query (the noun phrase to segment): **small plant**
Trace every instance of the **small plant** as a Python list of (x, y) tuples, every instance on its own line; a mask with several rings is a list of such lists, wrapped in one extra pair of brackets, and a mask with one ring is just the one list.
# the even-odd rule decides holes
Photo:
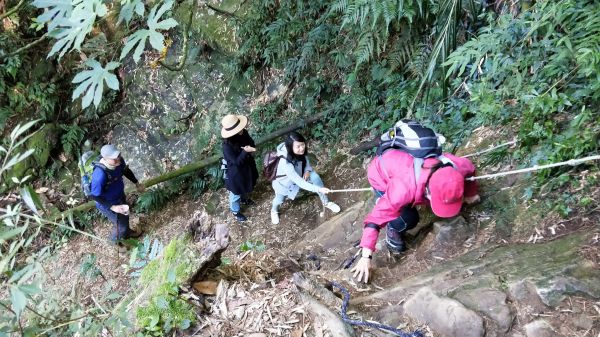
[(97, 256), (94, 254), (87, 254), (82, 263), (80, 267), (80, 275), (89, 279), (89, 280), (93, 280), (100, 276), (104, 281), (108, 281), (107, 280), (99, 268), (96, 263), (97, 261)]
[(157, 258), (162, 251), (164, 247), (162, 243), (157, 239), (151, 240), (147, 235), (142, 243), (140, 243), (132, 250), (129, 263), (129, 267), (133, 269), (133, 272), (129, 276), (136, 277), (140, 277), (143, 268), (147, 266), (149, 262)]
[(61, 137), (61, 143), (63, 147), (64, 151), (66, 155), (72, 158), (78, 154), (76, 152), (84, 138), (86, 130), (75, 124), (72, 125), (61, 125), (61, 129), (66, 132), (64, 132)]
[(240, 245), (239, 250), (242, 252), (253, 251), (262, 252), (266, 250), (266, 246), (260, 241), (251, 239), (246, 241)]
[(168, 274), (168, 280), (160, 286), (156, 294), (150, 300), (148, 305), (138, 308), (136, 314), (138, 323), (147, 334), (151, 336), (162, 336), (174, 329), (179, 329), (184, 330), (190, 327), (191, 323), (194, 321), (196, 317), (191, 305), (186, 301), (179, 297), (179, 288), (176, 282), (175, 272), (171, 269)]
[(159, 208), (165, 204), (169, 200), (172, 195), (171, 191), (168, 189), (159, 187), (157, 188), (150, 189), (140, 195), (137, 201), (136, 208), (137, 212), (148, 212)]

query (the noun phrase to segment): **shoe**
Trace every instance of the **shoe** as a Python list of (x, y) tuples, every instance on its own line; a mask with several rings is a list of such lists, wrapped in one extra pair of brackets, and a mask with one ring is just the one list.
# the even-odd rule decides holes
[(125, 245), (119, 242), (116, 246), (117, 246), (118, 253), (122, 254), (126, 254), (128, 251), (128, 247)]
[(248, 206), (254, 206), (257, 204), (251, 199), (242, 199), (240, 203), (243, 205)]
[(242, 222), (243, 222), (247, 221), (247, 217), (240, 212), (232, 212), (237, 221)]
[(127, 237), (127, 239), (136, 239), (142, 236), (143, 234), (143, 232), (141, 231), (135, 231), (130, 229), (130, 233)]
[(334, 213), (339, 213), (341, 209), (340, 208), (337, 204), (331, 201), (328, 202), (328, 203), (324, 205), (325, 207), (329, 209)]
[(406, 250), (406, 246), (402, 238), (401, 233), (393, 229), (388, 226), (386, 232), (386, 245), (389, 251), (393, 254), (401, 254)]
[(272, 224), (276, 225), (279, 224), (279, 216), (277, 212), (271, 211), (271, 220)]

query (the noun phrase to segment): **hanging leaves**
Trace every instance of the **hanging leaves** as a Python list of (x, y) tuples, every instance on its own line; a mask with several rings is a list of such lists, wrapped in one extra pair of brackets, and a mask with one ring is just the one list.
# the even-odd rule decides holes
[(73, 91), (72, 100), (77, 99), (85, 90), (85, 94), (82, 100), (82, 108), (86, 108), (91, 104), (92, 100), (96, 108), (97, 108), (102, 98), (104, 87), (104, 81), (110, 89), (119, 90), (119, 83), (117, 77), (112, 73), (110, 71), (115, 69), (121, 64), (117, 62), (109, 62), (104, 69), (100, 63), (93, 59), (89, 59), (84, 64), (92, 69), (83, 71), (77, 74), (71, 83), (80, 83), (78, 87)]
[(121, 9), (119, 13), (118, 23), (124, 21), (129, 24), (133, 17), (134, 13), (141, 17), (145, 16), (144, 15), (145, 9), (144, 4), (142, 0), (121, 0)]
[(69, 0), (36, 0), (31, 4), (37, 8), (44, 9), (44, 13), (36, 18), (36, 20), (39, 24), (48, 23), (48, 31), (51, 31), (55, 29), (61, 21), (68, 19), (71, 15), (73, 8), (72, 2)]
[(120, 60), (127, 56), (130, 51), (137, 45), (133, 55), (134, 61), (137, 63), (140, 59), (142, 53), (143, 53), (147, 39), (149, 39), (151, 46), (156, 50), (161, 51), (164, 47), (164, 36), (157, 30), (167, 30), (179, 24), (172, 18), (167, 19), (159, 22), (159, 20), (163, 14), (173, 6), (173, 1), (169, 1), (160, 6), (154, 6), (149, 14), (147, 24), (149, 29), (142, 29), (137, 31), (129, 36), (123, 49), (120, 56)]
[(59, 60), (66, 53), (73, 49), (80, 50), (82, 44), (87, 34), (91, 32), (94, 23), (97, 17), (102, 17), (106, 15), (108, 10), (105, 4), (100, 0), (75, 0), (72, 2), (64, 0), (37, 0), (33, 3), (37, 8), (47, 9), (47, 11), (36, 19), (40, 22), (48, 22), (48, 27), (49, 35), (57, 40), (48, 55), (49, 58), (59, 52)]

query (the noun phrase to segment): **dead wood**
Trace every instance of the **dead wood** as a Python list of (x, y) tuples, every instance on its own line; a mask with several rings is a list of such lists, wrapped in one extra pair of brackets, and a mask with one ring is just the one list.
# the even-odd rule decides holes
[(323, 285), (314, 279), (309, 275), (303, 272), (298, 272), (293, 274), (293, 283), (309, 295), (314, 297), (330, 308), (331, 308), (337, 311), (341, 308), (342, 300), (336, 296)]

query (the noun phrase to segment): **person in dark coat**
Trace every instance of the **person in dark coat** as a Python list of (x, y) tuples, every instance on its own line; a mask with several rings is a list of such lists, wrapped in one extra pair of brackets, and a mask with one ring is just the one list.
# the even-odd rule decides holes
[(240, 115), (227, 115), (222, 120), (222, 126), (221, 135), (223, 139), (223, 155), (226, 162), (225, 185), (229, 193), (230, 209), (236, 219), (241, 222), (248, 220), (240, 211), (241, 204), (248, 205), (254, 205), (254, 203), (248, 196), (254, 188), (258, 179), (258, 172), (253, 154), (256, 150), (254, 141), (250, 136), (245, 128), (248, 123), (247, 117)]

